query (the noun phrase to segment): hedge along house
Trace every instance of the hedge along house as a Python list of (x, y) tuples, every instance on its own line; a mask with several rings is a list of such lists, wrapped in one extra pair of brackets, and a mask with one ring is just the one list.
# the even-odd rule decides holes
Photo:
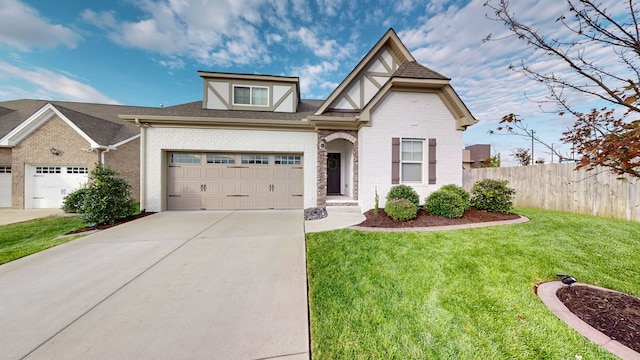
[(97, 163), (102, 163), (118, 171), (132, 186), (132, 194), (138, 199), (139, 193), (140, 166), (139, 145), (140, 132), (136, 125), (123, 122), (117, 114), (133, 111), (144, 113), (155, 109), (124, 106), (36, 100), (26, 100), (0, 102), (0, 207), (11, 207), (17, 209), (44, 208), (60, 208), (64, 196), (87, 183), (90, 172)]
[(477, 122), (450, 85), (449, 79), (417, 63), (391, 28), (374, 46), (326, 100), (301, 100), (298, 77), (199, 72), (204, 84), (202, 101), (164, 108), (162, 114), (148, 116), (134, 112), (120, 117), (141, 127), (141, 206), (150, 211), (193, 209), (278, 209), (324, 207), (328, 205), (354, 205), (365, 211), (373, 207), (376, 189), (381, 196), (381, 206), (390, 187), (401, 183), (411, 185), (423, 198), (442, 185), (450, 183), (462, 184), (462, 131)]

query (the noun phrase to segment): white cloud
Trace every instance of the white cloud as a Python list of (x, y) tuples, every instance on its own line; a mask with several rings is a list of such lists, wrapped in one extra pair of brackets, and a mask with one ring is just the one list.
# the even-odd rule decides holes
[(69, 48), (74, 48), (82, 37), (67, 27), (57, 24), (52, 24), (46, 19), (41, 17), (37, 10), (17, 0), (0, 0), (0, 42), (15, 48), (21, 51), (27, 51), (34, 47), (40, 47), (51, 48), (63, 45)]
[(304, 98), (310, 98), (317, 99), (325, 97), (316, 91), (324, 93), (332, 91), (338, 84), (328, 79), (330, 79), (335, 71), (340, 68), (341, 64), (336, 61), (323, 61), (317, 64), (308, 64), (298, 67), (291, 68), (291, 72), (300, 78), (300, 89)]
[[(116, 100), (110, 98), (89, 85), (73, 79), (66, 75), (61, 73), (38, 67), (19, 67), (0, 60), (0, 79), (3, 79), (4, 84), (0, 86), (0, 96), (5, 96), (2, 94), (9, 94), (8, 99), (25, 98), (29, 98), (101, 103), (108, 104), (119, 104)], [(19, 87), (10, 84), (15, 81), (22, 83)], [(16, 93), (15, 91), (16, 87), (21, 90)]]

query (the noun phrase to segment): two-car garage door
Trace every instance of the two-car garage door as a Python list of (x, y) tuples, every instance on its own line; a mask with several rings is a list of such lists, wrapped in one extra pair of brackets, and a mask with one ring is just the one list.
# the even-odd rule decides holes
[(211, 153), (180, 153), (168, 153), (167, 188), (168, 201), (167, 206), (169, 210), (218, 209), (299, 209), (303, 207), (303, 172), (302, 155), (294, 154), (233, 154)]

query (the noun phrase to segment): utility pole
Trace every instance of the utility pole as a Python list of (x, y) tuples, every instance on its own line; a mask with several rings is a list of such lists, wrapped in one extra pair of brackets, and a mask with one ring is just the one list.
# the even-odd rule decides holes
[(531, 130), (531, 164), (533, 165), (535, 160), (534, 153), (534, 130)]

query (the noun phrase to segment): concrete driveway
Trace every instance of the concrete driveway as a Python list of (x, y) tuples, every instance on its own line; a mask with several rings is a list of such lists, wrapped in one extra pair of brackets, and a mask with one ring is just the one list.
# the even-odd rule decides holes
[(303, 217), (302, 211), (202, 211), (198, 212), (162, 212), (0, 266), (0, 359), (309, 359), (309, 345)]

